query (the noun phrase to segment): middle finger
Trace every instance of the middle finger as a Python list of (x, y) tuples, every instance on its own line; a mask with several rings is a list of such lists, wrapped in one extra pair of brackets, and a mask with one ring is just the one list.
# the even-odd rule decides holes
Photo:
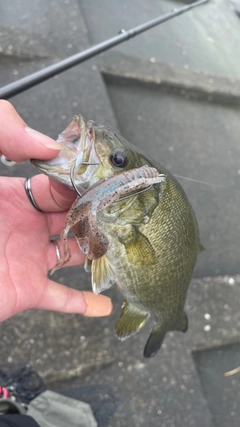
[(39, 208), (44, 212), (58, 212), (63, 211), (70, 208), (72, 204), (76, 198), (76, 192), (72, 190), (66, 186), (55, 181), (51, 180), (44, 174), (40, 174), (32, 177), (31, 180), (31, 190), (36, 203)]

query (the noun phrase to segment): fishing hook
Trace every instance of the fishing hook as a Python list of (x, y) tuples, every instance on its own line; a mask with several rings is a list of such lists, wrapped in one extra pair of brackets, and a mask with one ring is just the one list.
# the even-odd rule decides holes
[[(125, 199), (139, 195), (141, 193), (142, 193), (151, 189), (153, 185), (151, 185), (149, 186), (144, 189), (140, 190), (135, 193), (127, 195), (119, 199), (117, 199), (119, 200), (113, 203), (116, 203)], [(159, 177), (165, 178), (166, 180), (166, 176), (163, 174), (159, 174)]]
[(152, 185), (149, 186), (144, 189), (137, 191), (136, 193), (130, 194), (120, 198), (115, 202), (113, 203), (116, 203), (120, 201), (124, 200), (131, 197), (137, 196), (139, 194), (149, 190), (152, 188)]
[[(72, 185), (74, 189), (77, 193), (79, 197), (83, 197), (83, 194), (81, 194), (76, 185), (74, 179), (75, 179), (74, 175), (75, 167), (76, 169), (76, 164), (75, 162), (71, 168), (70, 173), (70, 178)], [(85, 162), (81, 162), (78, 166), (85, 165), (99, 165), (100, 163)]]
[[(71, 167), (70, 174), (70, 178), (72, 185), (74, 189), (77, 193), (79, 197), (83, 197), (83, 194), (81, 194), (75, 183), (74, 178), (75, 180), (74, 174), (76, 163)], [(140, 190), (133, 194), (130, 194), (118, 199), (119, 200), (113, 203), (116, 203), (126, 199), (132, 197), (139, 195), (139, 194), (149, 190), (152, 188), (152, 185), (151, 185), (146, 188), (141, 190)], [(80, 162), (82, 163), (78, 166), (83, 165), (98, 165), (101, 163)], [(165, 178), (165, 176), (164, 174), (160, 174), (159, 176)]]
[(70, 178), (72, 185), (74, 189), (81, 198), (83, 196), (79, 191), (75, 184), (74, 179), (75, 164), (73, 164), (70, 171)]

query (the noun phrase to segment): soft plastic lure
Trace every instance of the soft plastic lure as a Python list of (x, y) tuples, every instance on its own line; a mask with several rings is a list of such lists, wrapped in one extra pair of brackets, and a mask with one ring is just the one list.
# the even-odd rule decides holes
[(99, 229), (97, 223), (97, 213), (108, 207), (113, 203), (122, 199), (123, 197), (134, 196), (134, 193), (129, 195), (130, 192), (143, 189), (166, 180), (165, 176), (159, 173), (154, 167), (145, 166), (120, 173), (109, 178), (100, 181), (95, 185), (81, 197), (77, 197), (68, 214), (66, 225), (61, 234), (63, 246), (63, 255), (54, 268), (53, 272), (62, 267), (70, 260), (71, 256), (70, 248), (67, 243), (67, 236), (70, 229), (72, 228), (82, 251), (86, 254), (89, 260), (97, 259), (104, 255), (107, 251), (108, 247), (108, 239)]

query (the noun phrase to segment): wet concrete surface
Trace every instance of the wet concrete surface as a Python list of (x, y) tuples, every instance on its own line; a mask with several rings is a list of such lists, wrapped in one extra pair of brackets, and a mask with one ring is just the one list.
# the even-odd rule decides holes
[(177, 177), (186, 192), (197, 216), (201, 241), (206, 249), (198, 261), (195, 273), (198, 277), (223, 274), (239, 274), (240, 249), (239, 244), (240, 227), (238, 216), (240, 205), (240, 177), (239, 162), (240, 148), (239, 144), (240, 124), (239, 120), (240, 104), (240, 81), (200, 74), (193, 71), (163, 64), (151, 64), (142, 59), (134, 58), (125, 55), (109, 54), (102, 66), (103, 74), (120, 131), (126, 138), (164, 166)]
[[(118, 341), (114, 334), (114, 326), (119, 315), (122, 298), (115, 288), (108, 292), (114, 303), (114, 312), (109, 318), (97, 319), (86, 319), (77, 315), (67, 315), (37, 311), (28, 312), (18, 315), (2, 324), (0, 350), (2, 363), (10, 366), (20, 362), (28, 362), (40, 373), (50, 389), (59, 390), (75, 389), (76, 394), (92, 395), (95, 385), (99, 393), (94, 399), (98, 407), (110, 402), (114, 407), (114, 412), (108, 420), (107, 426), (137, 426), (144, 425), (179, 426), (183, 425), (196, 426), (227, 426), (230, 418), (232, 426), (238, 426), (239, 374), (224, 377), (224, 373), (239, 367), (238, 358), (240, 318), (238, 306), (240, 283), (239, 276), (233, 277), (226, 276), (193, 280), (190, 288), (186, 306), (189, 319), (189, 331), (185, 334), (176, 332), (168, 334), (161, 350), (154, 358), (147, 360), (143, 358), (142, 352), (149, 333), (150, 323), (138, 334), (123, 342)], [(86, 289), (87, 276), (78, 267), (57, 273), (56, 279), (79, 289)], [(224, 406), (220, 406), (217, 414), (217, 402), (225, 402)], [(93, 386), (90, 391), (81, 387)]]
[[(213, 0), (189, 12), (163, 24), (117, 47), (115, 51), (157, 62), (170, 63), (177, 66), (186, 67), (210, 74), (232, 78), (239, 78), (240, 57), (237, 53), (239, 49), (240, 35), (239, 29), (240, 23), (239, 18), (236, 14), (234, 6), (229, 0)], [(127, 0), (117, 1), (101, 0), (101, 14), (97, 14), (97, 0), (90, 0), (81, 3), (84, 18), (90, 34), (90, 41), (94, 43), (115, 35), (122, 28), (129, 29), (151, 19), (168, 12), (174, 8), (183, 6), (178, 2), (167, 0), (152, 0), (147, 2), (143, 0), (131, 1)]]

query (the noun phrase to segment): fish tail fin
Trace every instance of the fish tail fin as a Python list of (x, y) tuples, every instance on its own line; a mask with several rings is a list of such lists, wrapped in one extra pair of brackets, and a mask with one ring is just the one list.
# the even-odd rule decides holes
[(184, 312), (186, 311), (182, 311), (180, 315), (178, 317), (176, 322), (174, 326), (171, 330), (173, 330), (180, 331), (184, 333), (187, 332), (188, 328), (188, 318), (186, 313)]
[(161, 327), (157, 326), (153, 328), (145, 346), (143, 354), (145, 358), (149, 358), (155, 356), (155, 355), (159, 350), (160, 349), (163, 342), (166, 334), (166, 330)]
[(188, 319), (187, 315), (183, 310), (180, 315), (178, 317), (174, 325), (171, 329), (167, 328), (162, 325), (161, 326), (157, 325), (153, 328), (144, 349), (144, 357), (147, 358), (153, 357), (159, 350), (160, 349), (164, 339), (167, 331), (169, 330), (173, 330), (180, 331), (184, 333), (187, 332), (188, 328)]

